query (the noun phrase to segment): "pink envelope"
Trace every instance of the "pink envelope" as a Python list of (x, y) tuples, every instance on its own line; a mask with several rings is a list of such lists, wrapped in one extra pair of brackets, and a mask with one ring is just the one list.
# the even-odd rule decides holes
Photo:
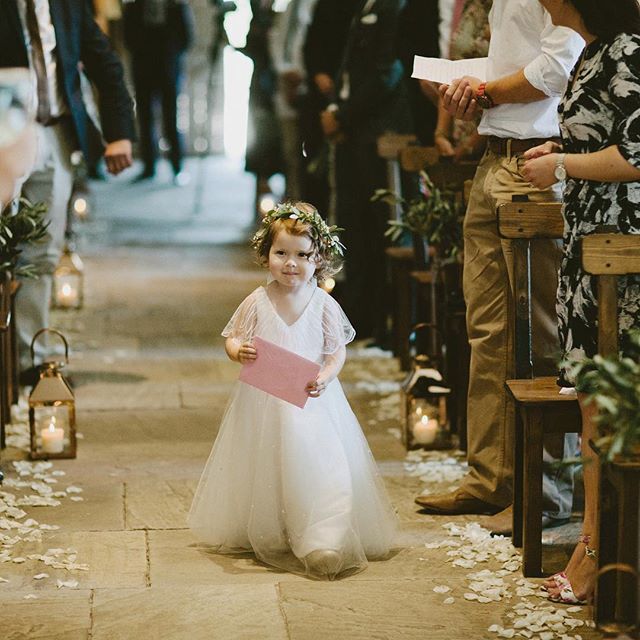
[(303, 409), (309, 397), (306, 388), (308, 383), (315, 380), (320, 370), (320, 365), (296, 354), (273, 343), (256, 336), (253, 340), (258, 355), (256, 360), (243, 365), (239, 378), (242, 381)]

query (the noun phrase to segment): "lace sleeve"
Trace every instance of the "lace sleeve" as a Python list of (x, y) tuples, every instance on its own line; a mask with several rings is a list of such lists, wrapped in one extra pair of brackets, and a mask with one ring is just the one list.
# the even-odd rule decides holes
[(255, 332), (257, 320), (256, 290), (246, 297), (234, 313), (222, 332), (222, 336), (226, 338), (231, 337), (243, 341), (250, 341), (253, 337)]
[(347, 344), (353, 340), (355, 336), (355, 331), (347, 317), (338, 303), (330, 295), (326, 294), (325, 301), (323, 309), (322, 324), (324, 339), (323, 354), (330, 355), (334, 353), (341, 347)]

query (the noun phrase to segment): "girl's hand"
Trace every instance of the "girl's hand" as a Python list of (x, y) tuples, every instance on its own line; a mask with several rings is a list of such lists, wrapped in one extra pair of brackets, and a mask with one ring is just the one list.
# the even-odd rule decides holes
[(546, 189), (558, 181), (554, 174), (556, 166), (557, 153), (549, 153), (538, 157), (527, 160), (524, 165), (522, 171), (522, 176), (535, 187), (539, 189)]
[(240, 363), (244, 364), (248, 362), (255, 361), (257, 357), (257, 351), (255, 347), (249, 342), (243, 342), (238, 351), (237, 358)]
[(532, 148), (524, 152), (523, 157), (528, 160), (536, 158), (553, 153), (556, 153), (562, 151), (562, 146), (556, 142), (548, 141), (543, 144)]
[(320, 371), (315, 381), (308, 383), (306, 388), (308, 393), (311, 397), (319, 397), (325, 391), (327, 386), (332, 380)]

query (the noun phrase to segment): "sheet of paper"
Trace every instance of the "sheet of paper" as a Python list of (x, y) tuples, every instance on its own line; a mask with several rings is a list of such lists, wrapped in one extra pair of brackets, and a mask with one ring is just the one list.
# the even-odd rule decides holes
[(458, 60), (454, 61), (437, 58), (431, 58), (419, 56), (414, 56), (414, 66), (412, 76), (414, 78), (428, 80), (439, 83), (450, 84), (452, 80), (466, 75), (475, 77), (486, 81), (487, 69), (487, 58), (477, 58)]
[(320, 365), (302, 357), (269, 341), (256, 336), (253, 340), (258, 355), (256, 360), (243, 365), (239, 379), (248, 384), (299, 407), (303, 409), (309, 397), (306, 388), (308, 383), (314, 381), (320, 370)]

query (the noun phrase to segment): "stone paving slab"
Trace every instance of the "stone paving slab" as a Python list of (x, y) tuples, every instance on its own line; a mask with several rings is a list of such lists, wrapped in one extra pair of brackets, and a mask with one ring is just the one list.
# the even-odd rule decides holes
[(210, 552), (205, 545), (200, 545), (190, 530), (149, 531), (151, 582), (152, 587), (173, 585), (182, 586), (234, 584), (274, 584), (285, 581), (305, 581), (305, 578), (270, 567), (257, 562), (252, 554), (223, 555)]
[[(147, 569), (145, 532), (139, 531), (71, 532), (66, 531), (45, 535), (42, 543), (18, 543), (13, 557), (21, 556), (26, 558), (29, 554), (45, 554), (50, 549), (71, 549), (77, 552), (76, 563), (89, 565), (89, 571), (75, 570), (55, 569), (38, 560), (28, 560), (22, 564), (6, 563), (0, 564), (0, 575), (10, 582), (0, 584), (0, 595), (13, 590), (57, 590), (57, 579), (65, 581), (74, 579), (78, 581), (80, 589), (97, 588), (135, 588), (147, 586)], [(50, 576), (40, 580), (34, 580), (33, 576), (46, 572)]]
[(186, 520), (196, 486), (196, 482), (192, 480), (181, 480), (154, 478), (150, 479), (134, 479), (126, 483), (126, 529), (181, 529), (186, 527)]
[(93, 627), (92, 640), (254, 640), (288, 640), (287, 630), (280, 610), (276, 586), (255, 584), (251, 585), (234, 585), (153, 587), (149, 589), (133, 590), (121, 589), (96, 591), (93, 606)]
[(330, 583), (293, 584), (283, 583), (279, 586), (291, 640), (323, 640), (331, 638), (348, 638), (352, 640), (451, 640), (495, 638), (494, 634), (482, 631), (493, 623), (500, 624), (507, 605), (499, 602), (488, 609), (478, 605), (467, 605), (463, 617), (458, 607), (454, 628), (443, 601), (446, 597), (432, 591), (433, 587), (442, 583), (436, 578), (421, 580), (398, 580), (390, 577), (386, 580), (372, 581), (348, 580)]
[[(78, 494), (82, 501), (73, 501), (69, 497), (60, 499), (60, 505), (55, 507), (39, 507), (31, 513), (40, 522), (59, 525), (65, 531), (93, 531), (122, 530), (124, 524), (123, 483), (109, 479), (98, 482), (88, 478), (82, 482), (82, 493)], [(72, 483), (65, 477), (65, 485), (54, 485), (54, 489), (62, 488)], [(72, 476), (76, 476), (75, 469)]]
[(179, 385), (177, 381), (172, 383), (154, 382), (122, 383), (107, 384), (103, 383), (92, 383), (81, 386), (76, 390), (76, 403), (79, 409), (86, 411), (103, 411), (147, 409), (180, 409)]
[(13, 591), (9, 594), (0, 589), (0, 633), (3, 640), (86, 640), (89, 636), (91, 623), (90, 610), (91, 591), (85, 590), (78, 590), (54, 593), (37, 593), (37, 599), (24, 599), (27, 595), (36, 593), (32, 591)]

